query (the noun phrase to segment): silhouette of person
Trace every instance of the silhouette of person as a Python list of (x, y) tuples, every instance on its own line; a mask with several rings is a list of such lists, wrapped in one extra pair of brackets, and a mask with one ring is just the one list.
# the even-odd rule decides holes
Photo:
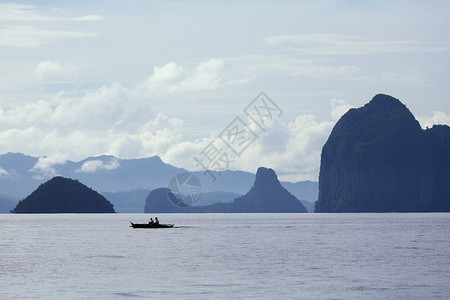
[(153, 218), (150, 218), (149, 224), (154, 224)]
[(155, 217), (155, 223), (158, 224), (159, 224), (159, 222), (158, 217)]

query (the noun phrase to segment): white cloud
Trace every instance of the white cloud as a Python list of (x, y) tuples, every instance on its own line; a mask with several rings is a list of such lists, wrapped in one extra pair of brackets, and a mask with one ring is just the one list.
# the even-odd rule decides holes
[[(172, 117), (162, 114), (154, 114), (151, 107), (153, 99), (165, 99), (161, 94), (168, 90), (167, 94), (196, 92), (217, 88), (222, 85), (221, 61), (208, 60), (190, 68), (173, 63), (155, 69), (148, 86), (160, 97), (152, 93), (143, 95), (142, 84), (126, 88), (116, 82), (74, 97), (60, 92), (52, 98), (46, 98), (10, 108), (0, 107), (0, 145), (7, 151), (20, 151), (28, 154), (39, 155), (57, 153), (64, 153), (73, 158), (81, 159), (94, 153), (107, 153), (122, 157), (139, 157), (151, 155), (163, 155), (175, 144), (183, 142), (184, 122), (180, 118)], [(36, 70), (36, 75), (46, 79), (66, 71), (63, 63), (52, 61), (46, 61), (39, 64)]]
[(332, 120), (337, 121), (351, 108), (354, 107), (343, 100), (333, 99), (330, 102), (331, 107), (331, 111), (330, 113)]
[(404, 85), (415, 86), (413, 87), (421, 86), (425, 87), (431, 85), (425, 74), (420, 74), (415, 70), (406, 70), (401, 72), (384, 72), (379, 74), (378, 78), (372, 78), (369, 80), (381, 80), (389, 83), (398, 85), (399, 84)]
[(415, 118), (420, 122), (422, 128), (427, 128), (427, 127), (431, 128), (433, 125), (437, 124), (446, 125), (450, 126), (450, 114), (440, 111), (434, 111), (433, 115), (431, 116), (419, 116)]
[[(123, 157), (137, 157), (158, 154), (171, 163), (195, 167), (192, 157), (205, 147), (209, 139), (198, 139), (202, 132), (225, 125), (221, 121), (229, 114), (241, 113), (244, 103), (261, 89), (281, 98), (287, 109), (280, 124), (273, 124), (272, 134), (263, 135), (254, 143), (253, 157), (248, 154), (247, 161), (235, 162), (253, 172), (261, 155), (267, 153), (267, 164), (282, 165), (283, 159), (301, 167), (300, 174), (314, 174), (308, 162), (317, 161), (317, 152), (308, 149), (309, 145), (316, 145), (314, 137), (306, 133), (317, 130), (319, 138), (328, 123), (333, 123), (348, 107), (336, 99), (330, 112), (326, 101), (339, 94), (339, 99), (366, 98), (368, 90), (411, 95), (409, 106), (422, 110), (419, 114), (431, 114), (436, 103), (445, 103), (448, 77), (448, 54), (449, 42), (442, 38), (443, 28), (448, 28), (447, 5), (432, 5), (419, 2), (408, 5), (393, 5), (382, 14), (383, 8), (372, 1), (359, 5), (349, 4), (343, 9), (339, 4), (295, 3), (253, 5), (241, 4), (211, 5), (154, 3), (143, 1), (127, 7), (127, 14), (119, 14), (123, 8), (121, 1), (102, 6), (95, 3), (79, 6), (67, 0), (58, 4), (28, 5), (0, 2), (0, 48), (4, 51), (0, 61), (0, 148), (4, 151), (18, 151), (37, 156), (63, 153), (72, 160), (94, 155), (108, 153)], [(293, 160), (286, 148), (290, 141), (302, 156)], [(430, 89), (434, 91), (428, 105), (416, 105)], [(201, 17), (186, 13), (185, 8), (195, 11), (201, 9)], [(331, 27), (336, 34), (300, 34), (305, 32), (326, 33)], [(303, 136), (292, 131), (296, 128), (302, 128)], [(380, 16), (382, 20), (375, 27), (373, 20)], [(285, 176), (290, 176), (288, 167), (282, 167)], [(443, 105), (434, 108), (448, 112)]]
[(134, 131), (110, 131), (108, 139), (106, 153), (120, 157), (128, 158), (139, 157), (146, 157), (155, 155), (164, 156), (166, 152), (183, 140), (184, 122), (178, 118), (170, 118), (163, 114), (159, 113), (154, 119), (146, 122)]
[(118, 160), (112, 160), (108, 162), (104, 162), (100, 160), (92, 160), (84, 162), (80, 169), (75, 172), (90, 173), (94, 173), (100, 170), (111, 170), (116, 169), (120, 167), (120, 164)]
[(204, 171), (201, 167), (197, 166), (194, 159), (210, 142), (214, 140), (213, 138), (203, 138), (205, 139), (194, 141), (183, 141), (176, 144), (169, 148), (161, 157), (164, 161), (173, 165), (187, 169), (192, 170), (199, 170)]
[(327, 120), (321, 121), (313, 114), (299, 115), (295, 120), (285, 124), (279, 121), (272, 122), (266, 132), (261, 134), (259, 138), (243, 152), (242, 157), (238, 158), (232, 168), (241, 169), (254, 173), (259, 166), (264, 166), (273, 168), (282, 180), (294, 181), (305, 180), (317, 180), (319, 171), (321, 150), (323, 145), (327, 139), (335, 123)]
[(25, 145), (22, 151), (30, 151), (29, 154), (34, 154), (33, 148), (36, 149), (37, 144), (40, 144), (41, 142), (40, 138), (42, 138), (41, 131), (32, 126), (27, 128), (21, 129), (13, 128), (0, 131), (0, 148), (7, 152), (9, 151), (12, 152), (16, 151)]
[[(217, 133), (198, 141), (192, 142), (185, 141), (172, 146), (161, 156), (164, 161), (191, 170), (204, 170), (202, 166), (197, 164), (194, 157), (207, 159), (200, 154), (212, 141), (215, 147), (227, 155), (230, 162), (229, 169), (241, 170), (255, 172), (259, 166), (272, 167), (282, 180), (290, 181), (311, 180), (317, 181), (319, 173), (321, 150), (337, 120), (352, 106), (342, 100), (331, 99), (330, 104), (330, 112), (331, 120), (320, 120), (315, 114), (303, 114), (288, 123), (283, 122), (281, 118), (275, 118), (266, 123), (266, 131), (263, 131), (249, 119), (247, 123), (258, 136), (242, 153), (240, 157), (234, 153), (217, 137)], [(225, 167), (224, 159), (220, 167)]]
[(156, 154), (160, 155), (164, 153), (173, 145), (178, 142), (182, 140), (181, 132), (183, 128), (184, 121), (178, 118), (170, 118), (163, 114), (159, 113), (154, 120), (149, 121), (144, 124), (140, 129), (139, 127), (138, 135), (142, 143), (143, 151), (149, 154)]
[(224, 72), (224, 61), (220, 59), (210, 59), (201, 62), (189, 69), (184, 66), (180, 65), (175, 62), (171, 62), (161, 67), (155, 66), (151, 75), (139, 85), (137, 91), (145, 95), (155, 96), (168, 95), (179, 93), (192, 93), (211, 90), (224, 86), (238, 83), (238, 80), (233, 79)]
[[(106, 134), (102, 131), (97, 132), (87, 128), (71, 129), (68, 135), (63, 125), (61, 130), (54, 129), (49, 132), (44, 129), (32, 128), (27, 127), (23, 130), (17, 130), (7, 135), (5, 131), (0, 134), (0, 145), (7, 145), (6, 141), (13, 136), (21, 141), (27, 140), (32, 142), (33, 149), (38, 149), (44, 153), (50, 153), (55, 150), (61, 153), (69, 153), (73, 156), (83, 158), (93, 153), (106, 153), (124, 158), (143, 157), (158, 155), (165, 161), (180, 167), (195, 170), (199, 169), (194, 159), (212, 140), (217, 140), (218, 131), (201, 140), (191, 141), (186, 140), (184, 132), (190, 130), (182, 119), (169, 117), (163, 114), (157, 114), (154, 118), (143, 122), (136, 129), (122, 128), (110, 123)], [(244, 152), (241, 158), (235, 156), (224, 144), (220, 145), (224, 151), (228, 151), (233, 161), (229, 168), (254, 172), (260, 165), (275, 168), (283, 180), (317, 180), (320, 158), (321, 148), (325, 142), (335, 122), (350, 106), (345, 101), (333, 99), (330, 103), (332, 120), (319, 120), (314, 114), (305, 114), (299, 116), (287, 124), (278, 119), (268, 124), (268, 130), (264, 133), (254, 125), (252, 129), (260, 136)], [(79, 171), (84, 172), (94, 172), (101, 169), (114, 168), (116, 164), (94, 161), (86, 163)], [(49, 167), (41, 162), (35, 169), (48, 169), (47, 174), (55, 173), (54, 168)], [(36, 114), (35, 118), (43, 118), (39, 111), (46, 112), (46, 106), (41, 103), (42, 109), (35, 108)], [(70, 122), (71, 126), (77, 125)]]
[(317, 77), (334, 76), (339, 76), (352, 74), (360, 70), (358, 67), (349, 65), (342, 65), (334, 66), (330, 64), (326, 65), (319, 61), (308, 59), (300, 59), (292, 57), (282, 56), (278, 55), (274, 56), (254, 55), (248, 55), (230, 58), (226, 58), (225, 61), (235, 66), (236, 70), (240, 73), (246, 76), (276, 75), (299, 76)]
[(1, 167), (0, 168), (0, 178), (5, 177), (9, 175), (9, 172), (4, 169)]
[[(279, 119), (274, 119), (266, 124), (267, 126), (264, 132), (248, 119), (249, 127), (259, 136), (242, 153), (240, 157), (235, 154), (217, 137), (217, 133), (200, 141), (190, 142), (185, 141), (172, 146), (162, 157), (163, 161), (191, 170), (203, 170), (202, 166), (197, 164), (193, 157), (202, 158), (200, 153), (211, 143), (221, 151), (227, 154), (230, 161), (229, 168), (239, 170), (254, 172), (261, 166), (271, 167), (276, 170), (280, 179), (289, 181), (310, 180), (318, 180), (321, 150), (337, 120), (321, 120), (313, 114), (302, 114), (286, 124)], [(331, 117), (337, 118), (351, 107), (344, 100), (330, 100)], [(223, 160), (221, 166), (226, 167)]]
[(96, 36), (96, 34), (91, 32), (73, 31), (62, 31), (38, 29), (31, 26), (6, 26), (0, 29), (0, 46), (10, 46), (28, 48), (34, 48), (39, 47), (45, 44), (57, 42), (62, 40), (73, 39), (87, 38)]
[(37, 11), (41, 9), (37, 6), (13, 3), (0, 3), (0, 22), (24, 22), (47, 21), (78, 21), (83, 22), (102, 21), (106, 19), (100, 15), (86, 15), (77, 17), (69, 18), (59, 17), (55, 16), (43, 15)]
[(137, 99), (130, 100), (130, 91), (118, 84), (112, 84), (87, 93), (81, 97), (65, 97), (64, 94), (51, 99), (43, 99), (20, 106), (13, 109), (0, 109), (0, 128), (5, 127), (14, 128), (25, 128), (34, 127), (42, 129), (55, 128), (73, 131), (82, 130), (106, 130), (114, 126), (120, 126), (124, 122), (132, 125), (136, 121), (142, 121), (144, 113), (148, 112), (148, 103), (142, 102)]
[(336, 34), (301, 34), (297, 35), (275, 35), (266, 37), (264, 40), (268, 44), (276, 46), (283, 46), (289, 48), (294, 48), (299, 54), (310, 55), (362, 55), (386, 53), (430, 53), (450, 50), (450, 46), (448, 43), (441, 45), (435, 45), (427, 44), (423, 42), (415, 40), (386, 40), (372, 39), (360, 36)]
[(103, 16), (99, 15), (85, 15), (87, 16), (83, 16), (71, 18), (71, 20), (76, 21), (85, 22), (102, 21), (106, 20)]
[[(106, 128), (86, 128), (76, 126), (72, 128), (66, 125), (58, 126), (49, 126), (42, 124), (37, 127), (16, 128), (0, 131), (0, 147), (6, 151), (19, 151), (32, 155), (59, 153), (64, 153), (72, 159), (82, 159), (95, 153), (105, 153), (125, 158), (147, 157), (154, 155), (162, 156), (173, 147), (183, 141), (183, 134), (186, 130), (181, 119), (168, 117), (159, 113), (154, 119), (149, 116), (137, 128), (115, 126), (112, 121)], [(41, 169), (46, 169), (43, 161), (32, 170), (37, 172)], [(46, 119), (52, 115), (41, 117)], [(49, 174), (55, 173), (49, 169)], [(35, 118), (39, 118), (37, 113)]]
[(48, 21), (53, 18), (46, 16), (40, 14), (36, 12), (37, 6), (12, 3), (0, 3), (0, 22), (19, 21)]
[(47, 156), (43, 156), (39, 157), (38, 162), (28, 171), (33, 173), (37, 173), (36, 178), (43, 178), (52, 177), (57, 175), (57, 170), (56, 172), (55, 166), (60, 165), (64, 165), (67, 161), (66, 157), (62, 155), (58, 154), (59, 155)]
[(79, 65), (72, 63), (62, 63), (55, 61), (48, 60), (46, 61), (41, 61), (37, 66), (35, 70), (35, 75), (40, 81), (47, 80), (58, 80), (70, 78), (77, 76), (80, 70)]
[[(12, 3), (0, 3), (0, 21), (8, 24), (0, 28), (0, 46), (8, 46), (24, 48), (35, 48), (47, 44), (69, 39), (78, 39), (96, 36), (96, 33), (91, 32), (59, 30), (44, 29), (40, 29), (35, 26), (36, 22), (44, 22), (52, 24), (56, 22), (67, 21), (76, 21), (80, 22), (93, 21), (101, 21), (106, 19), (100, 15), (88, 15), (71, 18), (58, 16), (44, 15), (38, 11), (42, 9), (37, 6)], [(26, 25), (15, 25), (16, 21)], [(59, 23), (57, 28), (61, 27)]]

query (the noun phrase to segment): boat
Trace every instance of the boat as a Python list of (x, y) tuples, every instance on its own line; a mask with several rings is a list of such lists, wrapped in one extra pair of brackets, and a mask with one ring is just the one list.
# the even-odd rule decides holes
[(131, 223), (131, 227), (136, 228), (173, 228), (174, 224), (164, 224), (148, 223), (138, 224), (140, 223), (135, 223), (129, 222)]

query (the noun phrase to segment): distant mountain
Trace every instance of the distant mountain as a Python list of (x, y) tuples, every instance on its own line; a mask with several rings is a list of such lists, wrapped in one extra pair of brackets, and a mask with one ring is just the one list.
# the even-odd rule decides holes
[(236, 199), (235, 199), (234, 203), (236, 211), (240, 212), (259, 213), (272, 213), (276, 212), (280, 213), (299, 212), (307, 212), (307, 210), (299, 200), (285, 189), (280, 183), (275, 172), (271, 169), (261, 167), (257, 170), (255, 182), (253, 186), (247, 194)]
[[(117, 213), (143, 213), (146, 201), (146, 199), (150, 192), (150, 190), (142, 189), (131, 190), (133, 191), (121, 192), (105, 192), (101, 194), (112, 203)], [(218, 203), (230, 203), (240, 196), (239, 194), (227, 192), (218, 191), (216, 192), (207, 192), (202, 194), (195, 206), (206, 206)], [(299, 201), (304, 205), (308, 212), (314, 212), (314, 202), (303, 200)], [(8, 213), (11, 208), (4, 211)]]
[(15, 213), (115, 213), (113, 205), (97, 192), (86, 186), (78, 181), (62, 177), (55, 177), (40, 186), (26, 198), (20, 201), (12, 212)]
[(308, 213), (314, 213), (315, 209), (315, 202), (312, 202), (304, 200), (300, 200), (300, 201), (306, 209)]
[[(42, 158), (29, 156), (19, 153), (7, 153), (0, 156), (0, 193), (14, 199), (22, 199), (31, 193), (40, 185), (56, 175), (76, 179), (91, 187), (107, 197), (115, 206), (117, 212), (142, 212), (146, 197), (151, 190), (166, 186), (175, 175), (189, 171), (165, 163), (157, 156), (138, 159), (122, 159), (112, 156), (105, 155), (87, 158), (78, 162), (68, 161), (57, 164), (51, 164)], [(199, 200), (199, 205), (205, 205), (217, 202), (231, 202), (235, 197), (229, 195), (244, 195), (255, 180), (255, 174), (247, 172), (226, 170), (221, 172), (211, 171), (207, 173), (202, 171), (192, 172), (201, 182), (203, 197)], [(306, 182), (292, 183), (282, 182), (283, 186), (299, 199), (313, 202), (317, 200), (318, 190), (318, 182)]]
[(302, 203), (285, 189), (281, 185), (274, 171), (271, 169), (260, 167), (257, 172), (255, 181), (249, 192), (243, 196), (236, 198), (233, 202), (223, 203), (216, 203), (211, 205), (199, 206), (191, 206), (187, 205), (167, 188), (161, 188), (151, 191), (146, 200), (145, 213), (197, 213), (201, 212), (216, 213), (273, 213), (277, 212), (281, 213), (298, 212), (308, 212)]
[[(107, 198), (114, 206), (116, 212), (121, 213), (143, 213), (144, 211), (147, 196), (148, 196), (151, 191), (146, 189), (137, 189), (132, 191), (122, 192), (106, 192), (101, 194)], [(233, 202), (234, 199), (240, 196), (239, 194), (226, 192), (216, 191), (218, 192), (209, 192), (203, 193), (197, 203), (195, 203), (195, 206), (204, 206), (213, 204), (218, 203), (228, 203)]]
[(120, 159), (113, 156), (104, 156), (90, 157), (78, 162), (67, 161), (60, 164), (39, 163), (39, 158), (28, 156), (18, 153), (8, 153), (0, 156), (0, 166), (7, 174), (0, 177), (0, 192), (14, 198), (23, 198), (34, 190), (42, 183), (56, 175), (76, 179), (102, 192), (108, 192), (129, 191), (141, 188), (151, 189), (161, 186), (166, 186), (173, 175), (182, 172), (187, 172), (183, 169), (174, 167), (161, 161), (157, 156), (139, 159)]
[(214, 191), (216, 192), (207, 192), (202, 194), (199, 200), (195, 204), (195, 206), (204, 206), (211, 205), (217, 203), (230, 203), (234, 201), (234, 199), (235, 199), (241, 196), (240, 194), (228, 192), (218, 191)]
[(144, 213), (145, 200), (151, 190), (145, 189), (136, 189), (131, 191), (121, 192), (105, 192), (101, 194), (114, 205), (114, 208), (117, 213)]
[(289, 182), (281, 182), (282, 186), (295, 196), (300, 200), (302, 201), (303, 200), (314, 203), (318, 198), (318, 194), (319, 186), (318, 182), (308, 181), (301, 181), (293, 183)]
[(364, 107), (349, 110), (336, 124), (322, 150), (319, 183), (319, 197), (315, 207), (316, 212), (417, 212), (450, 211), (450, 127), (444, 125), (434, 126), (430, 129), (423, 130), (408, 108), (397, 99), (386, 95), (378, 94)]
[(38, 158), (29, 156), (19, 153), (8, 153), (6, 154), (0, 155), (0, 169), (4, 171), (0, 175), (0, 193), (12, 198), (21, 199), (33, 191), (42, 181), (35, 178), (30, 170), (35, 166), (38, 161)]
[(177, 204), (183, 202), (175, 196), (170, 189), (166, 188), (159, 188), (151, 191), (146, 199), (144, 211), (146, 213), (174, 213), (191, 212), (186, 210), (187, 206), (185, 205), (180, 206)]
[(10, 213), (11, 210), (16, 206), (17, 202), (17, 201), (9, 197), (4, 195), (0, 195), (0, 213)]

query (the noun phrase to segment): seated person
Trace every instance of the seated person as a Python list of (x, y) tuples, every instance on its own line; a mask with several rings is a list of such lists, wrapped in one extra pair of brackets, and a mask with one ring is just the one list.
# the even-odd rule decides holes
[(153, 218), (150, 218), (149, 224), (154, 224)]
[(155, 224), (159, 224), (159, 222), (158, 217), (155, 217)]

